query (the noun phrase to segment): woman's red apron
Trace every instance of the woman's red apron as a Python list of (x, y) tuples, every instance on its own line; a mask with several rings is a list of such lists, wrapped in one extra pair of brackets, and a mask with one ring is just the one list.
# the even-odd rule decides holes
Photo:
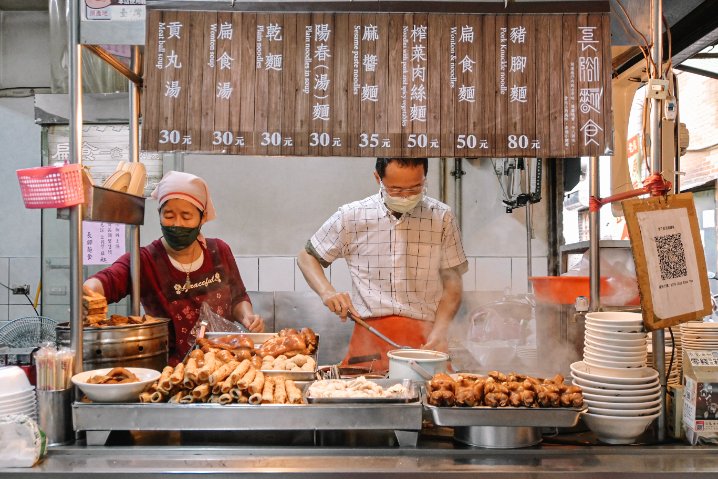
[[(368, 367), (374, 372), (382, 373), (388, 371), (388, 360), (386, 353), (395, 348), (360, 325), (355, 324), (347, 354), (342, 362), (342, 366)], [(394, 315), (365, 319), (367, 323), (397, 343), (403, 345), (418, 348), (427, 342), (426, 338), (431, 330), (433, 323), (406, 317)]]
[[(206, 239), (207, 247), (203, 247), (204, 263), (198, 270), (190, 273), (190, 287), (185, 289), (186, 274), (173, 267), (169, 261), (156, 261), (156, 266), (159, 277), (168, 278), (162, 286), (163, 293), (167, 299), (171, 322), (169, 342), (170, 353), (169, 364), (174, 365), (181, 361), (194, 344), (195, 338), (191, 336), (190, 332), (198, 319), (201, 303), (207, 302), (212, 311), (226, 319), (232, 320), (232, 297), (228, 274), (219, 254), (216, 242), (212, 239)], [(163, 255), (167, 254), (163, 247), (152, 244), (148, 246), (151, 256), (158, 259)], [(209, 259), (211, 267), (206, 267)]]

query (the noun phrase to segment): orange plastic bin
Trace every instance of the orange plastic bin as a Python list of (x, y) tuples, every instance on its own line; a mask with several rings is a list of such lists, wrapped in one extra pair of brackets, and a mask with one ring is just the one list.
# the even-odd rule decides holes
[[(540, 276), (528, 278), (532, 283), (536, 299), (541, 302), (553, 304), (574, 304), (577, 297), (580, 296), (590, 297), (590, 282), (588, 276)], [(601, 277), (600, 287), (602, 295), (610, 295), (613, 291), (606, 277)]]

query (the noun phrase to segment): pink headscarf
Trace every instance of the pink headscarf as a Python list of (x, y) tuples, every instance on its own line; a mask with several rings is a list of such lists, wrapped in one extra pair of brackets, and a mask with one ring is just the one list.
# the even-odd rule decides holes
[(199, 208), (204, 214), (205, 221), (210, 221), (216, 217), (216, 212), (210, 196), (207, 184), (202, 178), (189, 173), (174, 171), (169, 171), (164, 176), (150, 196), (158, 201), (160, 206), (170, 199), (182, 199), (187, 201)]

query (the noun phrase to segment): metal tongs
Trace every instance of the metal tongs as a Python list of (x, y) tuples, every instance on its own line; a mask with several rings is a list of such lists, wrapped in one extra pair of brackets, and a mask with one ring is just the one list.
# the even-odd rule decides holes
[(405, 345), (401, 345), (392, 340), (388, 337), (373, 327), (360, 318), (354, 316), (352, 313), (348, 312), (347, 317), (356, 323), (368, 330), (375, 335), (381, 339), (394, 347), (398, 349), (415, 349)]

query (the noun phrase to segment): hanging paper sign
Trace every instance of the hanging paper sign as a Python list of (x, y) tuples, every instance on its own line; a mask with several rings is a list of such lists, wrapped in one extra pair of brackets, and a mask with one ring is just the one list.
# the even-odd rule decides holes
[(692, 194), (684, 194), (624, 201), (623, 205), (635, 261), (645, 327), (649, 330), (664, 328), (683, 322), (702, 318), (712, 312), (705, 257), (703, 252), (698, 221)]
[(83, 221), (83, 264), (88, 265), (110, 265), (126, 252), (125, 243), (125, 232), (124, 225), (114, 223), (94, 222)]

